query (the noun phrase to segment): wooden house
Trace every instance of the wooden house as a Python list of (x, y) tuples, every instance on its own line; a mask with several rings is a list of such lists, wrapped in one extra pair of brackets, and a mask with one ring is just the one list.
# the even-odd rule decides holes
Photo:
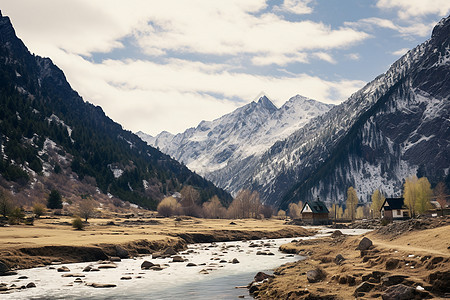
[(404, 198), (386, 198), (382, 205), (380, 209), (382, 219), (383, 218), (389, 220), (402, 220), (410, 218), (409, 214), (409, 210), (404, 203)]
[(314, 225), (325, 225), (330, 224), (329, 216), (329, 212), (325, 204), (319, 200), (315, 201), (309, 201), (305, 202), (301, 211), (301, 217), (303, 222), (307, 224)]

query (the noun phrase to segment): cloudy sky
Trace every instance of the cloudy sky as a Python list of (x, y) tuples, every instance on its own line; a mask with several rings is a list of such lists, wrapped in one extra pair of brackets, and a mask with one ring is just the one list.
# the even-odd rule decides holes
[(50, 58), (64, 71), (71, 85), (87, 101), (101, 106), (108, 116), (133, 132), (141, 130), (153, 135), (165, 130), (176, 133), (196, 125), (202, 120), (212, 120), (258, 98), (263, 92), (279, 107), (292, 96), (299, 94), (328, 103), (340, 103), (370, 80), (387, 70), (390, 65), (408, 50), (428, 39), (436, 22), (450, 13), (450, 0), (184, 0), (70, 0), (2, 0), (1, 9), (3, 14), (10, 17), (18, 35), (33, 53)]

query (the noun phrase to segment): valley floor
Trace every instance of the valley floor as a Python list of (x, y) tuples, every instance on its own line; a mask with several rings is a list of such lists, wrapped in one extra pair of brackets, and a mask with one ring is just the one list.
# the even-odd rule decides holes
[[(409, 299), (442, 298), (450, 297), (450, 219), (438, 218), (432, 221), (410, 220), (402, 223), (392, 224), (361, 236), (348, 236), (335, 233), (330, 237), (313, 240), (295, 241), (280, 247), (284, 252), (308, 255), (308, 259), (284, 265), (275, 270), (275, 278), (265, 282), (255, 288), (254, 296), (261, 299), (371, 299), (375, 298), (392, 299)], [(373, 244), (368, 250), (356, 250), (364, 236), (371, 240)]]
[(17, 225), (0, 228), (0, 274), (7, 269), (22, 269), (46, 265), (58, 262), (67, 263), (105, 260), (112, 256), (125, 257), (162, 251), (170, 247), (176, 251), (185, 250), (187, 243), (216, 242), (268, 238), (277, 238), (314, 235), (314, 231), (291, 225), (285, 225), (283, 220), (254, 220), (250, 219), (238, 220), (183, 218), (148, 218), (144, 217), (134, 218), (90, 219), (89, 224), (84, 230), (74, 230), (71, 225), (71, 219), (62, 217), (36, 219), (33, 226)]

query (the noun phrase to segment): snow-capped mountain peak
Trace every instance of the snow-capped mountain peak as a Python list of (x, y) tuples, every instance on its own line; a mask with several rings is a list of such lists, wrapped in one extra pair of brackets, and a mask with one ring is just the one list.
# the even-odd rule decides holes
[(195, 128), (191, 128), (182, 133), (174, 135), (163, 131), (154, 138), (139, 131), (138, 135), (149, 144), (159, 148), (164, 152), (184, 163), (191, 169), (207, 177), (213, 172), (217, 173), (223, 171), (228, 173), (228, 167), (250, 157), (259, 156), (277, 141), (285, 138), (290, 134), (303, 126), (311, 119), (329, 110), (332, 106), (298, 95), (288, 100), (279, 110), (266, 95), (262, 95), (257, 101), (253, 101), (213, 121), (203, 121)]

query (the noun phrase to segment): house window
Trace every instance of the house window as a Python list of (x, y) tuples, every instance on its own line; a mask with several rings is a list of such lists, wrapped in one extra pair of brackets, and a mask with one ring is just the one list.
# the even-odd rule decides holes
[(399, 210), (397, 210), (397, 215), (400, 216), (401, 215), (401, 211)]

